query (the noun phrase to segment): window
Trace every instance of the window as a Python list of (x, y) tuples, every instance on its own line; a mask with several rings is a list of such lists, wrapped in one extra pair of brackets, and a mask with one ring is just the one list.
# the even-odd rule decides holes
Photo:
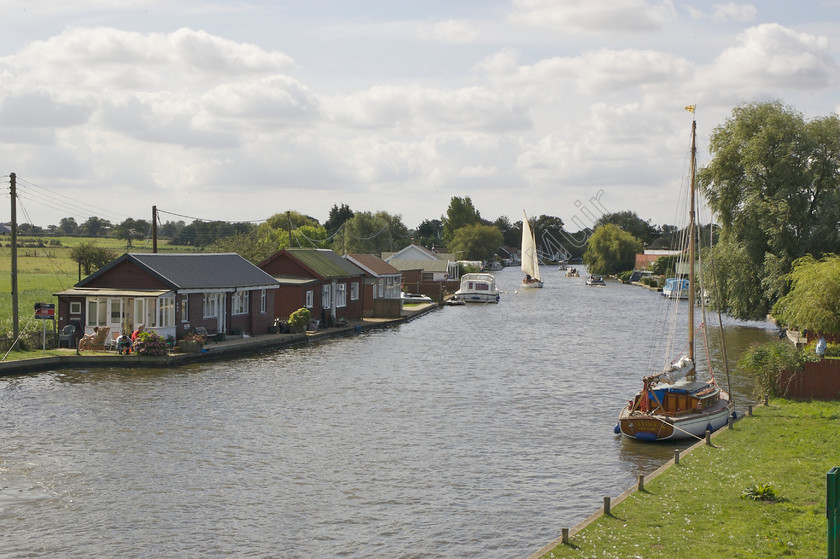
[(70, 305), (70, 309), (69, 311), (71, 315), (77, 315), (81, 314), (82, 310), (82, 307), (81, 302), (76, 301), (78, 302), (71, 302)]
[(103, 298), (87, 298), (87, 304), (88, 310), (86, 318), (87, 326), (107, 326), (107, 299)]
[(250, 291), (238, 291), (232, 294), (232, 314), (237, 315), (248, 314), (249, 310)]
[(323, 309), (327, 309), (331, 308), (331, 301), (332, 303), (331, 294), (331, 285), (325, 284), (322, 289), (322, 302), (321, 306)]
[(175, 319), (175, 299), (173, 295), (168, 297), (163, 297), (158, 299), (158, 307), (157, 326), (162, 327), (170, 327), (174, 325)]
[(377, 297), (382, 298), (384, 295), (384, 280), (383, 278), (379, 278), (377, 288), (378, 286), (378, 296), (377, 293), (377, 289), (374, 289), (374, 296)]
[(203, 299), (203, 318), (213, 318), (218, 317), (218, 300), (215, 294), (204, 294)]
[(182, 294), (180, 300), (180, 313), (182, 322), (189, 322), (189, 294)]
[(346, 290), (347, 286), (344, 282), (336, 285), (336, 307), (346, 307), (347, 303)]
[(305, 307), (308, 308), (313, 308), (314, 306), (314, 293), (312, 290), (308, 290), (305, 294)]
[(264, 289), (262, 289), (260, 295), (260, 312), (262, 313), (266, 313), (266, 309), (267, 291)]
[(353, 282), (352, 284), (351, 282), (350, 290), (351, 300), (354, 301), (359, 299), (359, 282)]

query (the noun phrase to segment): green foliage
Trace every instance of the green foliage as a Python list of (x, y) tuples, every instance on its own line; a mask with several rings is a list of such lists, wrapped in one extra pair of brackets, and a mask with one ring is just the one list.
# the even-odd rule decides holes
[(833, 334), (840, 333), (840, 256), (834, 255), (818, 260), (809, 255), (795, 261), (787, 278), (790, 283), (790, 291), (778, 300), (773, 309), (773, 314), (783, 323), (794, 327), (824, 334)]
[(627, 270), (618, 274), (618, 279), (623, 283), (629, 283), (629, 279), (633, 272), (633, 270)]
[(777, 501), (779, 500), (772, 484), (754, 484), (744, 489), (741, 495), (742, 498), (749, 499), (755, 501), (759, 500), (764, 501)]
[(503, 241), (502, 233), (493, 225), (473, 224), (458, 228), (448, 246), (449, 250), (459, 255), (459, 259), (466, 260), (491, 260)]
[(166, 340), (161, 336), (155, 332), (151, 331), (144, 331), (139, 334), (134, 345), (134, 350), (138, 355), (145, 356), (163, 356), (168, 354), (168, 348)]
[(674, 277), (676, 273), (676, 265), (680, 259), (680, 255), (664, 255), (656, 259), (650, 267), (650, 270), (656, 275), (662, 275), (670, 277)]
[(478, 210), (474, 207), (470, 197), (461, 198), (453, 196), (451, 200), (445, 216), (441, 218), (443, 225), (443, 241), (447, 248), (454, 237), (455, 231), (467, 225), (477, 224), (481, 222), (481, 218)]
[(407, 227), (402, 223), (401, 216), (390, 214), (384, 211), (372, 212), (356, 212), (353, 217), (345, 221), (343, 230), (333, 241), (333, 249), (340, 254), (351, 253), (358, 253), (379, 255), (383, 252), (394, 252), (406, 246), (410, 239)]
[(310, 324), (311, 320), (311, 314), (309, 310), (305, 308), (299, 308), (299, 309), (291, 313), (289, 317), (288, 324), (290, 327), (299, 328), (305, 328)]
[(658, 235), (657, 229), (648, 221), (643, 220), (634, 211), (622, 211), (603, 215), (595, 224), (596, 230), (598, 226), (610, 223), (618, 226), (623, 230), (640, 240), (645, 245), (650, 244)]
[(443, 225), (441, 221), (436, 219), (430, 220), (426, 219), (417, 227), (416, 232), (418, 236), (417, 243), (425, 247), (430, 249), (437, 246), (443, 246), (442, 239)]
[[(743, 105), (733, 110), (732, 117), (713, 131), (710, 142), (711, 162), (698, 173), (699, 184), (722, 225), (721, 240), (727, 250), (737, 251), (739, 266), (725, 265), (721, 271), (725, 276), (722, 297), (723, 308), (737, 318), (747, 319), (762, 318), (785, 289), (784, 277), (793, 261), (807, 254), (840, 253), (840, 237), (835, 229), (840, 217), (840, 121), (835, 115), (806, 122), (800, 113), (778, 102)], [(727, 256), (720, 250), (716, 256)]]
[(353, 217), (354, 213), (347, 204), (342, 204), (340, 208), (334, 204), (329, 213), (327, 221), (323, 224), (329, 236), (334, 235), (345, 222)]
[(779, 374), (783, 371), (802, 372), (805, 362), (816, 359), (814, 355), (798, 349), (786, 341), (777, 341), (764, 344), (757, 344), (750, 347), (742, 354), (737, 363), (737, 368), (742, 372), (756, 379), (756, 391), (758, 395), (766, 394), (774, 396), (784, 393), (783, 388), (778, 385)]
[(632, 270), (635, 264), (635, 255), (643, 250), (641, 241), (614, 224), (608, 223), (598, 227), (589, 239), (587, 249), (582, 258), (590, 273), (604, 275), (611, 275), (627, 270)]
[(78, 263), (81, 267), (84, 275), (89, 275), (93, 272), (104, 266), (116, 258), (116, 253), (109, 249), (98, 246), (92, 242), (84, 242), (70, 250), (70, 258)]

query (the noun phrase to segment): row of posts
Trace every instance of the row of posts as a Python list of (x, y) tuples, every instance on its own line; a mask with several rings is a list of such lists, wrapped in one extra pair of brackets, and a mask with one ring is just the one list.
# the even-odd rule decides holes
[[(610, 515), (611, 503), (611, 497), (605, 495), (604, 499), (603, 514)], [(569, 544), (569, 528), (561, 528), (561, 544)], [(644, 474), (638, 475), (638, 482), (637, 491), (644, 491)], [(674, 464), (678, 466), (680, 459), (680, 449), (674, 449)], [(705, 441), (707, 445), (711, 446), (711, 431), (706, 429), (705, 436)], [(728, 418), (728, 429), (734, 429), (734, 421), (731, 415)], [(747, 416), (752, 416), (753, 405), (748, 406)], [(767, 398), (765, 395), (765, 405), (767, 405)]]

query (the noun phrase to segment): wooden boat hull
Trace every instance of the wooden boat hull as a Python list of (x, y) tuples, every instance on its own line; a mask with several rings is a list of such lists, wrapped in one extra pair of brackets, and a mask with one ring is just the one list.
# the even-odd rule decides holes
[(728, 424), (729, 417), (733, 409), (733, 404), (727, 400), (721, 399), (718, 405), (700, 412), (692, 412), (676, 416), (668, 414), (654, 413), (645, 413), (638, 411), (631, 411), (629, 405), (624, 408), (619, 416), (618, 429), (624, 435), (638, 440), (647, 441), (673, 440), (700, 437), (704, 437), (706, 430), (715, 431)]

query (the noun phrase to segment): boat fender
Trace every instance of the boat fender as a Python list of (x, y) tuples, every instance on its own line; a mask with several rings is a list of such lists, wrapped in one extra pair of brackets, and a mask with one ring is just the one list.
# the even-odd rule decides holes
[(614, 433), (616, 434), (620, 434), (620, 427), (618, 423), (614, 426)]
[(733, 411), (731, 415), (734, 422), (735, 421), (738, 419), (737, 412), (735, 411)]
[(708, 422), (706, 430), (712, 432), (716, 431), (715, 430), (710, 422), (709, 424)]

